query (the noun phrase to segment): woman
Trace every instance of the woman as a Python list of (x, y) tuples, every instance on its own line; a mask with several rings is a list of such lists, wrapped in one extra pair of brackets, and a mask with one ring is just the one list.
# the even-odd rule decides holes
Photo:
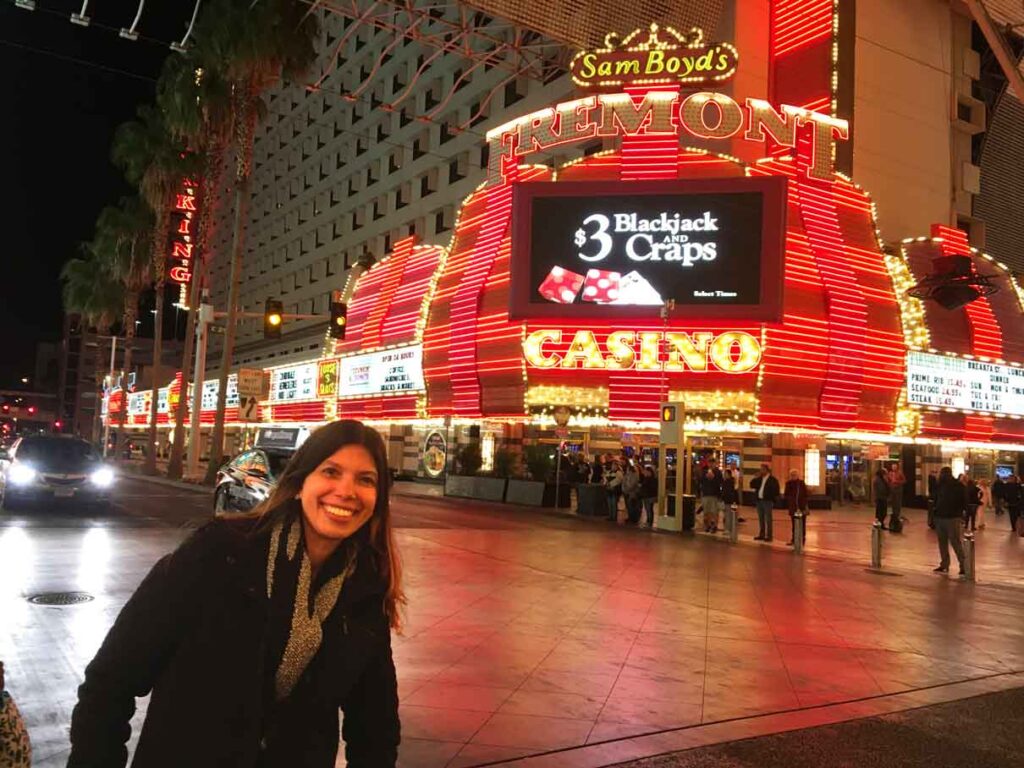
[(986, 512), (992, 511), (993, 507), (993, 499), (992, 490), (989, 481), (983, 479), (978, 482), (980, 494), (980, 505), (977, 512), (977, 528), (980, 530), (986, 528), (985, 519)]
[(132, 768), (158, 766), (332, 767), (337, 762), (339, 709), (343, 710), (347, 763), (352, 768), (394, 767), (399, 739), (398, 696), (389, 632), (399, 624), (398, 610), (404, 599), (389, 510), (389, 477), (384, 444), (376, 431), (346, 419), (316, 430), (290, 460), (270, 498), (248, 518), (212, 522), (195, 533), (173, 553), (160, 560), (128, 601), (86, 673), (72, 719), (69, 768), (125, 765), (135, 698), (152, 693)]
[(875, 512), (877, 521), (884, 530), (885, 527), (885, 520), (888, 508), (889, 486), (887, 475), (884, 469), (880, 468), (876, 471), (873, 483), (873, 494), (875, 501)]
[(607, 494), (608, 512), (608, 519), (614, 522), (618, 522), (619, 505), (619, 501), (622, 496), (622, 484), (624, 477), (623, 471), (617, 461), (612, 460), (606, 463), (603, 475), (603, 482), (605, 486)]
[[(808, 508), (808, 490), (806, 484), (799, 476), (796, 469), (790, 471), (784, 490), (784, 495), (791, 520), (792, 531), (790, 540), (787, 542), (787, 546), (793, 546), (796, 538), (796, 530), (795, 515), (799, 511), (806, 515)], [(806, 543), (806, 516), (801, 539), (801, 543)]]

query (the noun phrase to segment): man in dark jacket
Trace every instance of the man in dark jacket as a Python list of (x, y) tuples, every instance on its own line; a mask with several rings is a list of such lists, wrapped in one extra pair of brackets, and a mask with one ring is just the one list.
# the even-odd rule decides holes
[(1011, 475), (1007, 480), (1002, 492), (1004, 502), (1009, 513), (1011, 530), (1015, 532), (1018, 519), (1024, 506), (1024, 488), (1020, 483), (1017, 475)]
[(958, 560), (960, 575), (964, 575), (964, 552), (961, 540), (961, 522), (967, 509), (967, 492), (964, 484), (955, 479), (949, 467), (943, 467), (939, 476), (934, 516), (934, 521), (937, 534), (940, 556), (940, 565), (933, 570), (940, 573), (948, 573), (950, 564), (949, 547), (951, 542)]
[(1004, 495), (1004, 491), (1006, 484), (1001, 476), (997, 474), (995, 479), (992, 483), (991, 490), (992, 503), (994, 507), (996, 515), (1003, 515), (1005, 504)]
[(712, 459), (706, 467), (702, 470), (698, 486), (704, 518), (704, 528), (706, 532), (717, 532), (718, 526), (718, 520), (723, 490), (723, 475), (717, 465), (717, 461)]
[(773, 539), (773, 511), (776, 499), (780, 496), (780, 486), (778, 481), (771, 472), (771, 467), (767, 464), (762, 464), (760, 474), (752, 480), (750, 485), (755, 493), (755, 500), (759, 523), (759, 534), (753, 539), (771, 542)]

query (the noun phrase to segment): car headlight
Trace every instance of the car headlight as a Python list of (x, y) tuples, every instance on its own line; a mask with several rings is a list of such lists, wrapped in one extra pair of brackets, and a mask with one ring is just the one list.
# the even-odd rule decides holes
[(10, 465), (8, 472), (8, 478), (13, 484), (22, 486), (30, 484), (36, 479), (37, 473), (32, 467), (24, 464), (16, 463)]
[(111, 486), (114, 480), (114, 471), (108, 467), (101, 467), (93, 472), (90, 479), (93, 484), (101, 488), (107, 488)]

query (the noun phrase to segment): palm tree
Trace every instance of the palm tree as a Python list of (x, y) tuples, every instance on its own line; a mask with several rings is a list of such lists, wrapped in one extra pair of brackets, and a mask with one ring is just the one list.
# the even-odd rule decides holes
[[(208, 243), (212, 243), (224, 167), (223, 158), (231, 136), (231, 103), (229, 86), (214, 70), (204, 70), (190, 55), (169, 57), (165, 62), (157, 87), (157, 101), (171, 133), (201, 158), (203, 168), (199, 182), (200, 202), (196, 230), (193, 269), (185, 336), (186, 342), (181, 368), (183, 387), (187, 393), (187, 383), (192, 377), (192, 344), (207, 267), (212, 257), (207, 253)], [(175, 410), (172, 448), (167, 470), (168, 478), (179, 479), (183, 469), (184, 424), (188, 403), (183, 393)], [(199, 440), (199, 435), (193, 435), (192, 440)]]
[(155, 213), (150, 262), (156, 289), (154, 337), (153, 346), (153, 390), (145, 471), (151, 474), (156, 473), (156, 449), (158, 398), (162, 350), (162, 332), (168, 225), (173, 196), (181, 181), (195, 170), (195, 159), (183, 151), (183, 146), (171, 136), (160, 112), (152, 106), (142, 106), (137, 113), (137, 120), (124, 123), (116, 129), (112, 150), (112, 160), (124, 173), (127, 180), (137, 186), (142, 196)]
[(65, 263), (61, 271), (63, 308), (66, 313), (80, 315), (87, 326), (94, 328), (98, 335), (109, 335), (111, 327), (121, 315), (123, 304), (123, 287), (120, 282), (112, 277), (95, 256), (87, 252), (84, 258), (74, 258)]
[(249, 202), (254, 134), (258, 119), (266, 111), (261, 96), (282, 79), (292, 79), (303, 74), (316, 58), (315, 41), (319, 33), (318, 19), (305, 4), (289, 0), (265, 0), (256, 4), (245, 0), (215, 0), (204, 9), (195, 31), (195, 59), (204, 71), (214, 72), (229, 88), (235, 156), (233, 223), (230, 279), (227, 316), (219, 378), (219, 390), (206, 483), (213, 484), (223, 446), (228, 374), (231, 368), (236, 329), (238, 296)]
[[(75, 258), (66, 262), (61, 271), (63, 305), (65, 313), (80, 315), (85, 326), (94, 328), (99, 336), (109, 335), (111, 328), (121, 314), (124, 300), (123, 287), (120, 282), (112, 278), (95, 256), (87, 252), (83, 258)], [(97, 373), (105, 370), (100, 354), (97, 358)], [(122, 401), (122, 411), (126, 409), (126, 402)]]
[[(86, 246), (102, 269), (112, 278), (120, 282), (123, 290), (123, 305), (121, 321), (124, 344), (123, 370), (131, 373), (133, 345), (140, 295), (152, 282), (150, 239), (154, 228), (154, 213), (139, 197), (122, 197), (118, 206), (105, 206), (98, 216), (93, 240)], [(114, 455), (121, 457), (126, 439), (125, 424), (127, 408), (123, 406), (119, 415), (118, 448)]]

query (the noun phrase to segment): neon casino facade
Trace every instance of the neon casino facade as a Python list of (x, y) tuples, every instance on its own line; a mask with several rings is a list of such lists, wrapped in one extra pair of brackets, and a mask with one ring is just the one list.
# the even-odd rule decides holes
[[(750, 474), (767, 459), (778, 474), (797, 467), (821, 493), (838, 465), (853, 485), (871, 470), (870, 461), (900, 457), (922, 492), (927, 473), (941, 464), (967, 464), (982, 474), (1015, 467), (1024, 440), (1024, 294), (1003, 265), (969, 246), (964, 232), (940, 224), (895, 248), (884, 246), (870, 192), (839, 171), (850, 127), (838, 114), (837, 9), (831, 0), (803, 2), (798, 15), (772, 4), (766, 80), (748, 77), (740, 88), (732, 78), (743, 68), (743, 51), (695, 33), (652, 27), (578, 55), (570, 68), (580, 97), (511, 119), (488, 133), (488, 178), (464, 201), (448, 246), (399, 241), (388, 256), (365, 272), (349, 274), (349, 333), (343, 342), (326, 341), (319, 359), (270, 369), (270, 398), (260, 406), (260, 424), (312, 426), (342, 416), (372, 421), (389, 441), (392, 466), (420, 475), (436, 475), (425, 454), (480, 440), (487, 465), (495, 449), (535, 442), (565, 443), (592, 453), (654, 445), (660, 402), (683, 402), (692, 453), (718, 452)], [(906, 291), (931, 270), (934, 257), (968, 252), (977, 271), (992, 276), (999, 292), (952, 311), (912, 298)], [(603, 138), (612, 148), (556, 167), (533, 161), (539, 152)], [(149, 392), (129, 395), (129, 424), (145, 425)], [(612, 269), (603, 238), (633, 273)], [(201, 422), (211, 422), (216, 383), (211, 383)], [(160, 397), (170, 404), (181, 384), (176, 380)]]

